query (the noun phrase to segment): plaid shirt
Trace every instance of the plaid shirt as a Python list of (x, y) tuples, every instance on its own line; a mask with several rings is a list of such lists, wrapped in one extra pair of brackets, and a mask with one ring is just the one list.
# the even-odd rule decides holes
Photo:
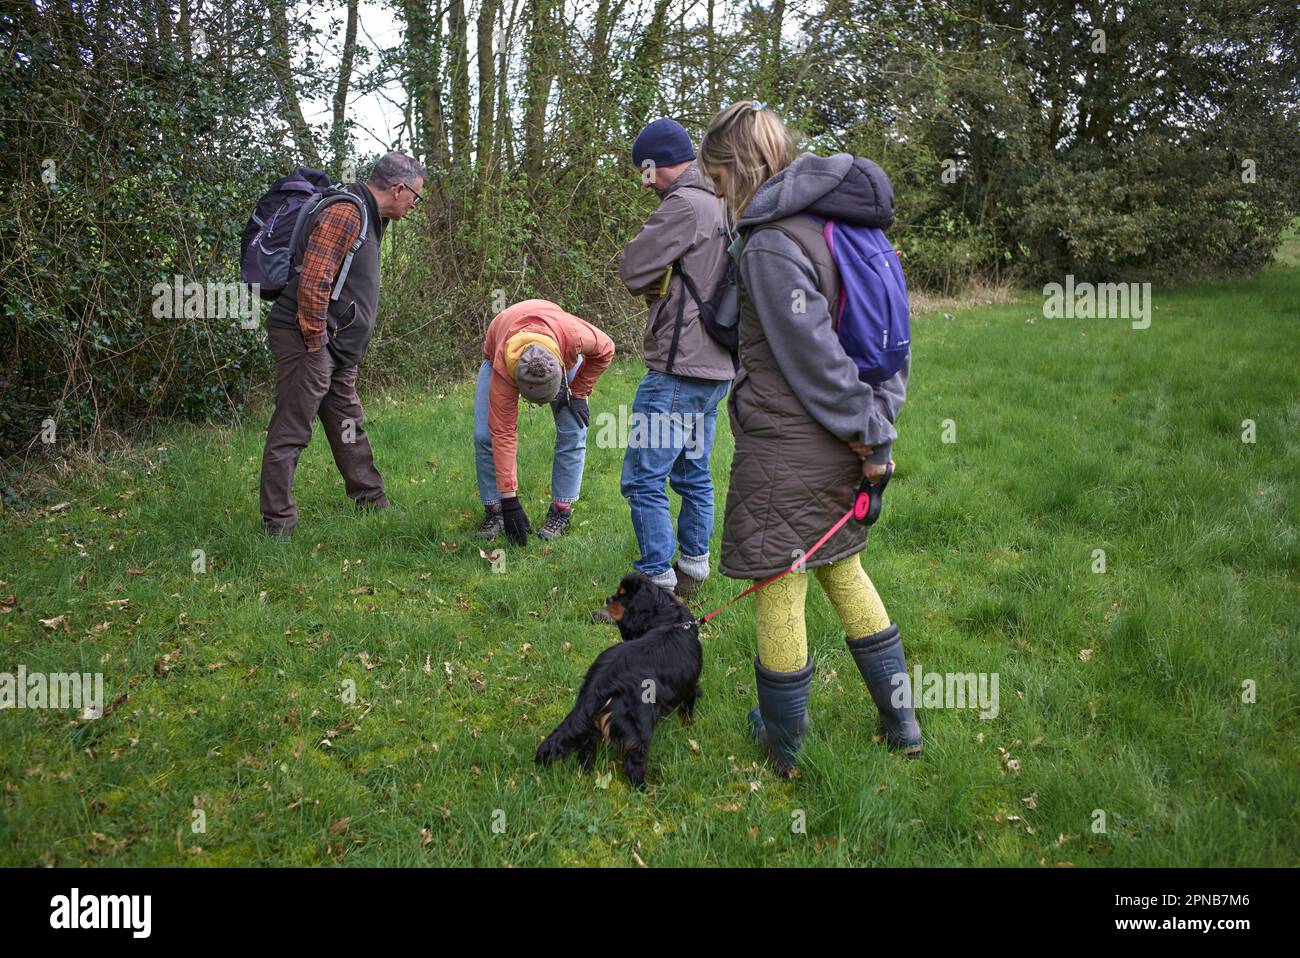
[(361, 216), (355, 205), (349, 202), (335, 202), (326, 208), (317, 220), (310, 233), (303, 260), (298, 296), (298, 324), (309, 352), (315, 352), (323, 345), (328, 307), (333, 284), (349, 249), (359, 236), (361, 229)]

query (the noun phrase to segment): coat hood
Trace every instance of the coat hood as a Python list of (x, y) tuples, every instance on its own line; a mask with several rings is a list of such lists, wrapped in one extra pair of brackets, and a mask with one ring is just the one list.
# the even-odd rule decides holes
[(757, 226), (799, 213), (806, 213), (850, 224), (883, 229), (891, 225), (894, 218), (892, 185), (883, 170), (871, 160), (846, 153), (823, 157), (807, 152), (797, 157), (791, 165), (763, 183), (752, 198), (738, 224), (741, 228)]

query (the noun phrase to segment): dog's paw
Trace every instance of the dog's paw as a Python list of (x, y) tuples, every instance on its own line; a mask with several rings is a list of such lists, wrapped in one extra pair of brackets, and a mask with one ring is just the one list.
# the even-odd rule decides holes
[(535, 755), (536, 764), (545, 766), (561, 760), (568, 754), (553, 738), (546, 738), (539, 746)]

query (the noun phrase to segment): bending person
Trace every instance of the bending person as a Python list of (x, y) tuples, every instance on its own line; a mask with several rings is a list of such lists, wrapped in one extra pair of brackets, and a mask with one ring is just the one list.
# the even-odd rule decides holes
[(545, 300), (527, 300), (506, 308), (489, 323), (474, 402), (474, 436), (478, 490), (486, 513), (478, 535), (491, 541), (504, 533), (513, 544), (524, 545), (531, 525), (517, 495), (518, 397), (536, 404), (551, 403), (556, 428), (551, 487), (552, 502), (546, 520), (537, 535), (554, 540), (564, 533), (572, 519), (572, 505), (579, 498), (586, 451), (586, 435), (590, 414), (587, 401), (598, 378), (608, 368), (615, 351), (612, 339), (597, 327)]

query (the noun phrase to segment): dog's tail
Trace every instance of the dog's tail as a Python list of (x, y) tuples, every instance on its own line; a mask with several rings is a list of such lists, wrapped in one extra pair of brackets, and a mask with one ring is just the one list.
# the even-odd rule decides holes
[(562, 760), (570, 755), (582, 744), (598, 733), (598, 715), (608, 702), (611, 690), (601, 688), (589, 676), (580, 690), (574, 707), (560, 724), (540, 745), (536, 754), (536, 762), (543, 765)]

